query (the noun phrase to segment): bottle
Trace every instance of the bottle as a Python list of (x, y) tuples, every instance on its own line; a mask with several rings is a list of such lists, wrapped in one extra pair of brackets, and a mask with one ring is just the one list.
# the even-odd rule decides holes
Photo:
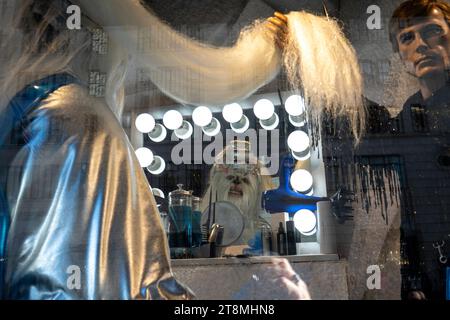
[(281, 256), (283, 256), (287, 254), (287, 241), (286, 234), (284, 230), (283, 223), (281, 222), (279, 222), (279, 226), (277, 234), (277, 242), (278, 254)]
[(287, 246), (287, 254), (290, 255), (295, 255), (297, 254), (296, 243), (296, 238), (294, 221), (286, 221)]
[(272, 251), (272, 235), (271, 237), (272, 231), (270, 227), (270, 226), (271, 225), (263, 224), (260, 229), (261, 229), (262, 252), (260, 253), (264, 256), (270, 256)]

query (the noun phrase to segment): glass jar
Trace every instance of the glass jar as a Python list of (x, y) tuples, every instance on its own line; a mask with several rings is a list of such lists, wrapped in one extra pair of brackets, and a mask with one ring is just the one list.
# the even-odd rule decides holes
[(178, 184), (178, 190), (172, 191), (169, 195), (169, 246), (172, 248), (188, 248), (192, 247), (192, 191), (183, 190), (183, 184)]

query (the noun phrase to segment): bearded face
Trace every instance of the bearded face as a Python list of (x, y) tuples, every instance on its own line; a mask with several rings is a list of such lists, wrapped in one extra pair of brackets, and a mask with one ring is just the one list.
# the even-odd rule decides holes
[[(210, 185), (205, 195), (208, 198), (212, 187), (213, 203), (215, 200), (215, 196), (217, 193), (217, 201), (226, 201), (231, 202), (237, 206), (245, 217), (252, 218), (256, 218), (259, 213), (260, 198), (262, 191), (258, 170), (242, 170), (242, 168), (234, 168), (218, 165), (213, 167), (211, 172)], [(204, 199), (204, 207), (207, 207), (209, 203), (209, 199)]]

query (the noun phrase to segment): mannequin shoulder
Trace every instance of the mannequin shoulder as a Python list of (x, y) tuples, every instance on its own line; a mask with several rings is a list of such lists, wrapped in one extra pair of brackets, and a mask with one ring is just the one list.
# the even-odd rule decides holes
[(105, 111), (110, 111), (109, 108), (104, 99), (90, 95), (87, 88), (77, 84), (71, 84), (62, 87), (50, 94), (47, 98), (43, 100), (38, 110), (43, 110), (54, 113), (77, 114), (81, 112), (94, 113)]
[(42, 132), (44, 130), (49, 132), (46, 136), (57, 134), (61, 135), (63, 140), (75, 136), (82, 137), (86, 136), (89, 137), (101, 135), (123, 137), (123, 131), (118, 120), (107, 104), (104, 98), (91, 96), (86, 88), (77, 84), (71, 84), (60, 88), (52, 93), (45, 99), (40, 104), (30, 115), (31, 131), (32, 135)]

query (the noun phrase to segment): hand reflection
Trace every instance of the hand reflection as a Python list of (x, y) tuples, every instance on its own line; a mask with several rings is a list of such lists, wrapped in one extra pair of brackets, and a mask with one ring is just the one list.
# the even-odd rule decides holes
[(281, 258), (271, 258), (270, 264), (266, 265), (264, 264), (260, 272), (254, 274), (252, 279), (244, 285), (238, 293), (233, 297), (236, 299), (243, 299), (247, 300), (251, 299), (260, 300), (311, 300), (310, 294), (306, 285), (304, 282), (293, 269), (288, 260)]
[(310, 294), (306, 284), (304, 282), (294, 270), (288, 260), (283, 258), (271, 258), (271, 264), (263, 271), (263, 279), (269, 279), (274, 285), (273, 289), (279, 294), (279, 299), (288, 300), (311, 300)]

